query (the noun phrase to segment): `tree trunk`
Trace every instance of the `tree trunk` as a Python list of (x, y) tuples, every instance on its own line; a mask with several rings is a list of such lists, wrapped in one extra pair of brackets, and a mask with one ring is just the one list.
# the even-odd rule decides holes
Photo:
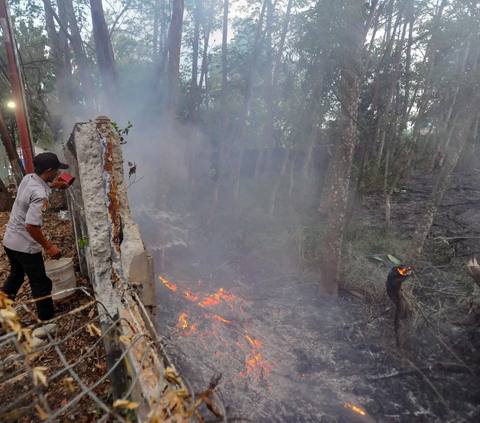
[(68, 17), (69, 26), (71, 33), (71, 37), (61, 23), (60, 19), (58, 19), (61, 29), (71, 40), (76, 64), (78, 67), (79, 77), (83, 90), (86, 112), (86, 117), (92, 117), (97, 112), (95, 106), (93, 90), (93, 80), (90, 67), (83, 46), (83, 41), (80, 32), (73, 5), (72, 0), (63, 0), (65, 8), (66, 14)]
[(0, 178), (0, 212), (5, 212), (10, 211), (13, 205), (13, 199), (11, 194), (6, 187), (3, 181)]
[(236, 170), (235, 175), (234, 197), (234, 200), (236, 204), (238, 204), (239, 198), (239, 188), (240, 184), (241, 168), (243, 159), (244, 151), (243, 144), (240, 149), (239, 156), (237, 162)]
[(285, 157), (282, 165), (280, 174), (278, 177), (271, 194), (269, 210), (269, 217), (273, 219), (276, 195), (281, 182), (285, 173), (287, 165), (289, 160), (290, 154), (290, 147), (286, 149), (285, 150)]
[[(63, 128), (71, 129), (73, 124), (72, 113), (70, 105), (71, 101), (68, 95), (65, 74), (65, 62), (63, 58), (63, 50), (60, 44), (60, 37), (56, 30), (54, 17), (52, 12), (53, 8), (50, 0), (43, 0), (45, 11), (46, 27), (52, 56), (55, 67), (54, 66), (54, 71), (56, 78), (56, 83), (57, 89), (59, 106), (62, 111)], [(62, 34), (64, 39), (66, 39), (65, 35)]]
[(225, 165), (226, 157), (226, 147), (227, 125), (227, 76), (227, 49), (228, 27), (228, 22), (229, 0), (224, 0), (223, 30), (222, 41), (222, 81), (221, 100), (220, 104), (221, 108), (221, 124), (220, 147), (220, 155), (217, 179), (214, 191), (214, 195), (210, 218), (211, 224), (214, 224), (216, 215), (219, 197), (219, 191)]
[(90, 0), (93, 31), (97, 61), (103, 86), (103, 90), (105, 98), (105, 105), (107, 105), (107, 114), (111, 115), (116, 113), (123, 117), (124, 110), (123, 110), (121, 97), (115, 60), (111, 41), (107, 25), (105, 19), (102, 0)]
[(198, 61), (199, 49), (200, 27), (200, 22), (202, 14), (203, 6), (203, 0), (196, 0), (195, 4), (194, 21), (193, 57), (192, 58), (192, 72), (190, 90), (190, 94), (188, 110), (188, 116), (190, 123), (194, 124), (197, 120), (198, 92)]
[(257, 25), (254, 41), (252, 48), (252, 54), (250, 64), (248, 71), (247, 76), (245, 83), (245, 88), (243, 101), (241, 114), (239, 120), (237, 127), (237, 138), (242, 136), (245, 125), (248, 112), (248, 104), (250, 99), (251, 93), (251, 86), (252, 88), (254, 70), (256, 69), (261, 47), (260, 38), (262, 33), (264, 16), (267, 3), (270, 0), (265, 0), (262, 7)]
[[(73, 72), (71, 60), (71, 53), (66, 33), (60, 29), (58, 36), (60, 52), (64, 65), (63, 67), (65, 88), (67, 97), (71, 104), (71, 99), (75, 97), (75, 92), (73, 80)], [(66, 13), (65, 0), (57, 0), (59, 20), (64, 28), (68, 28), (68, 17)], [(72, 121), (67, 129), (70, 131), (73, 125), (75, 119), (78, 114), (78, 106), (70, 104), (70, 109)]]
[(410, 258), (415, 259), (421, 254), (426, 238), (429, 232), (439, 205), (448, 186), (451, 175), (463, 150), (466, 143), (468, 132), (472, 126), (473, 118), (471, 117), (463, 120), (459, 123), (460, 127), (456, 135), (456, 145), (452, 146), (446, 158), (438, 179), (436, 184), (427, 204), (425, 213), (419, 223), (410, 246)]
[(179, 70), (182, 35), (184, 4), (184, 0), (174, 0), (173, 4), (172, 19), (168, 37), (169, 42), (168, 51), (168, 88), (165, 109), (167, 118), (172, 122), (175, 115), (178, 101)]
[(343, 50), (344, 59), (341, 68), (340, 97), (342, 104), (340, 113), (339, 130), (334, 155), (332, 159), (331, 200), (331, 207), (328, 222), (319, 289), (321, 295), (334, 298), (338, 296), (338, 283), (340, 272), (340, 265), (348, 197), (348, 190), (354, 151), (356, 140), (357, 126), (356, 122), (361, 85), (360, 56), (363, 44), (363, 11), (366, 3), (362, 0), (349, 0), (344, 7), (345, 28), (349, 29), (351, 38)]
[(25, 173), (23, 166), (20, 160), (16, 149), (8, 132), (8, 129), (4, 120), (2, 112), (0, 107), (0, 136), (2, 140), (5, 147), (6, 152), (12, 167), (13, 176), (15, 183), (17, 187), (21, 182)]

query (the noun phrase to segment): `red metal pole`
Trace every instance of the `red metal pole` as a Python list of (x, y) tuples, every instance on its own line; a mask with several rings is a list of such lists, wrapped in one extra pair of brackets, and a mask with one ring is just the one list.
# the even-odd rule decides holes
[(13, 100), (15, 104), (15, 112), (17, 125), (25, 168), (27, 174), (35, 172), (32, 161), (33, 157), (29, 133), (25, 111), (25, 105), (23, 100), (22, 89), (14, 52), (15, 45), (13, 32), (9, 18), (7, 0), (0, 0), (0, 22), (2, 26), (8, 64), (9, 77), (11, 85)]

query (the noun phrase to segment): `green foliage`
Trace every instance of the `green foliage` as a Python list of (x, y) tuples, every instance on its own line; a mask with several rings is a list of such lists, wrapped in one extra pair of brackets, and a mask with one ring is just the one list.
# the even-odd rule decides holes
[(112, 126), (119, 135), (120, 137), (120, 144), (126, 144), (127, 142), (124, 138), (129, 135), (130, 130), (133, 126), (133, 124), (129, 121), (127, 126), (124, 128), (120, 128), (116, 122), (111, 122)]

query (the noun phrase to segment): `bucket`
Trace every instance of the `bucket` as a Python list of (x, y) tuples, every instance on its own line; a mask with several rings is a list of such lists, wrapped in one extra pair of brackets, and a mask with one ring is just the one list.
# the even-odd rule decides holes
[(52, 260), (45, 263), (46, 274), (52, 281), (53, 286), (52, 291), (52, 297), (54, 302), (62, 302), (74, 297), (77, 291), (60, 292), (67, 289), (76, 288), (76, 280), (73, 266), (73, 262), (71, 258), (63, 258), (58, 260)]

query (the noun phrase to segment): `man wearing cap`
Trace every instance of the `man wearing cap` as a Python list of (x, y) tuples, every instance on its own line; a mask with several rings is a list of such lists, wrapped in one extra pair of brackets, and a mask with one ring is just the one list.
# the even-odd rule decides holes
[[(51, 295), (52, 289), (52, 282), (46, 274), (42, 253), (42, 246), (53, 260), (62, 257), (59, 248), (49, 242), (44, 236), (41, 229), (44, 214), (47, 209), (48, 201), (52, 188), (67, 189), (68, 183), (55, 180), (59, 169), (67, 169), (68, 165), (61, 163), (56, 155), (52, 153), (43, 153), (36, 156), (33, 160), (35, 173), (26, 175), (18, 188), (17, 196), (13, 205), (3, 242), (4, 247), (10, 263), (10, 273), (1, 289), (10, 299), (14, 300), (24, 281), (24, 274), (28, 277), (34, 299)], [(37, 302), (37, 312), (40, 320), (48, 320), (54, 317), (54, 309), (52, 297)]]

